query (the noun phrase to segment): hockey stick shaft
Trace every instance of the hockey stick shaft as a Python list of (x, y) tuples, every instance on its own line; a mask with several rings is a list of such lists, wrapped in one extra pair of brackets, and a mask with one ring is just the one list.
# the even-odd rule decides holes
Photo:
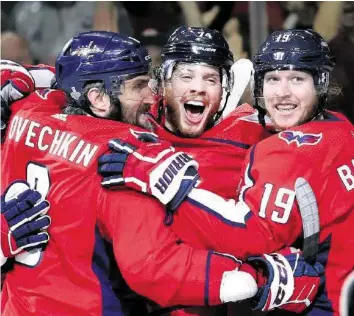
[(318, 252), (319, 244), (320, 223), (319, 218), (319, 213), (316, 198), (314, 193), (309, 183), (303, 178), (297, 178), (295, 185), (295, 192), (302, 220), (304, 242), (303, 245), (303, 255), (306, 261), (313, 264), (316, 260), (316, 256)]

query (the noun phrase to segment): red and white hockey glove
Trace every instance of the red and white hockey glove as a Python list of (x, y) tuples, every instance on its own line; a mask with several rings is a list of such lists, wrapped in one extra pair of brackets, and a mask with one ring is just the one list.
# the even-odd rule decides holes
[(35, 90), (35, 83), (33, 78), (31, 74), (24, 67), (17, 63), (7, 60), (1, 60), (0, 76), (1, 86), (1, 131), (4, 131), (7, 123), (10, 117), (11, 112), (10, 107), (11, 103), (24, 97), (28, 95)]
[(313, 265), (306, 262), (299, 252), (295, 253), (291, 253), (291, 248), (286, 248), (280, 252), (258, 257), (250, 257), (247, 261), (250, 265), (258, 269), (263, 269), (267, 275), (267, 281), (265, 285), (260, 288), (256, 296), (252, 299), (253, 303), (253, 310), (269, 311), (278, 308), (289, 311), (299, 313), (303, 311), (310, 306), (314, 300), (320, 288), (322, 288), (325, 281), (324, 268), (318, 261)]
[(21, 65), (17, 63), (7, 60), (1, 60), (1, 95), (2, 99), (9, 103), (22, 98), (26, 96), (35, 90), (35, 83), (33, 78), (29, 71)]
[(41, 246), (49, 241), (49, 236), (46, 230), (50, 224), (50, 217), (46, 214), (49, 208), (49, 201), (42, 199), (40, 192), (30, 189), (28, 184), (23, 182), (18, 181), (11, 184), (1, 196), (1, 237), (0, 264), (2, 265), (6, 262), (7, 258), (11, 258), (27, 249)]
[(147, 132), (138, 134), (137, 138), (128, 143), (119, 139), (113, 139), (109, 141), (109, 147), (113, 153), (104, 155), (99, 158), (99, 165), (98, 172), (104, 177), (101, 183), (105, 188), (116, 188), (122, 185), (125, 185), (137, 191), (140, 191), (152, 195), (158, 199), (162, 204), (167, 205), (169, 209), (175, 210), (178, 206), (189, 193), (199, 179), (199, 175), (197, 170), (198, 164), (192, 157), (183, 152), (176, 152), (169, 142), (159, 139), (155, 134)]

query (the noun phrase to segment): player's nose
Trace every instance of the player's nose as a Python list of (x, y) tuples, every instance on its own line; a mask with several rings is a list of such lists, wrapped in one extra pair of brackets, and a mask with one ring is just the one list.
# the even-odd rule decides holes
[(276, 90), (276, 95), (280, 97), (285, 97), (290, 96), (291, 92), (288, 81), (284, 80), (281, 80), (278, 87), (277, 92)]
[(148, 90), (144, 96), (143, 101), (144, 104), (153, 105), (155, 102), (156, 97), (155, 96), (151, 90), (149, 88)]
[(206, 86), (202, 79), (196, 78), (195, 78), (189, 83), (190, 91), (193, 94), (205, 94), (206, 92)]

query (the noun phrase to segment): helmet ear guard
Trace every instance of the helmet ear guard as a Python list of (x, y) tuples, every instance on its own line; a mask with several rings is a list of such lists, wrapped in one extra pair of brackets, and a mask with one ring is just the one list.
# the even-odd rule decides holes
[(223, 68), (221, 70), (221, 77), (222, 93), (222, 97), (218, 111), (215, 115), (213, 119), (214, 119), (215, 124), (217, 124), (222, 116), (225, 109), (230, 96), (231, 91), (233, 86), (233, 80), (232, 76), (230, 72)]

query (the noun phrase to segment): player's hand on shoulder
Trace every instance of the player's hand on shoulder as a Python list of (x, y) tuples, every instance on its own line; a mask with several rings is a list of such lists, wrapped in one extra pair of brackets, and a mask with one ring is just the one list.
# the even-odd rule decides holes
[(278, 308), (289, 311), (298, 313), (302, 312), (311, 305), (319, 291), (323, 288), (325, 282), (324, 267), (318, 262), (311, 264), (305, 261), (299, 250), (294, 252), (293, 248), (285, 248), (277, 253), (267, 254), (257, 257), (251, 257), (246, 262), (258, 270), (263, 270), (267, 281), (259, 290), (256, 296), (252, 299), (253, 303), (253, 310), (269, 311)]
[(7, 258), (11, 258), (25, 250), (41, 247), (49, 241), (49, 236), (47, 229), (51, 222), (47, 212), (50, 206), (48, 201), (42, 198), (41, 194), (37, 191), (30, 189), (29, 185), (25, 182), (21, 182), (17, 181), (9, 185), (1, 196), (1, 246), (0, 261), (2, 266), (6, 262)]
[(176, 151), (169, 142), (159, 139), (155, 134), (148, 132), (135, 132), (134, 137), (129, 138), (129, 143), (120, 139), (114, 139), (110, 140), (108, 145), (111, 152), (100, 157), (98, 171), (103, 177), (102, 185), (106, 188), (117, 188), (125, 185), (136, 190), (156, 197), (162, 203), (171, 209), (175, 210), (192, 189), (199, 179), (198, 168), (198, 163), (190, 156), (183, 152)]

